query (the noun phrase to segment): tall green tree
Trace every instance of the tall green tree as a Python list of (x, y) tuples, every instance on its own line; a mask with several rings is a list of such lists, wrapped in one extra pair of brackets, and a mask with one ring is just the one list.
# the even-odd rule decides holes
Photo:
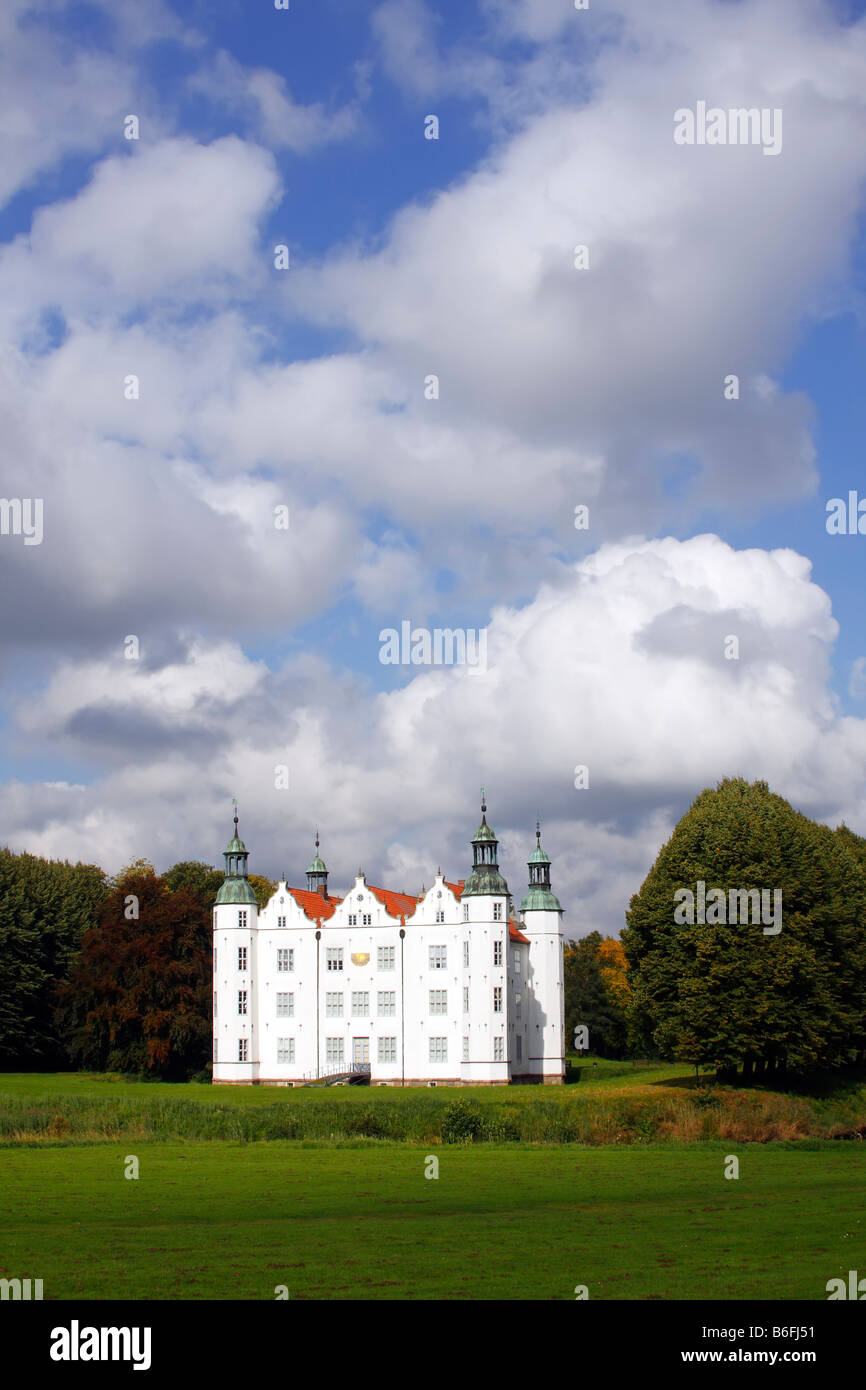
[(15, 854), (0, 848), (0, 1065), (19, 1068), (62, 1065), (66, 1055), (54, 1018), (55, 990), (58, 982), (66, 973), (87, 929), (93, 924), (106, 891), (105, 875), (96, 866), (48, 860), (28, 854)]
[[(854, 853), (837, 834), (801, 815), (762, 782), (728, 779), (701, 794), (680, 822), (630, 905), (623, 937), (633, 995), (633, 1024), (636, 1035), (655, 1044), (665, 1056), (750, 1074), (789, 1065), (797, 1068), (842, 1063), (862, 1046), (866, 1000), (866, 879)], [(699, 881), (724, 891), (728, 905), (730, 889), (782, 890), (782, 923), (778, 934), (767, 934), (764, 923), (676, 921), (676, 891), (689, 888), (695, 895)]]

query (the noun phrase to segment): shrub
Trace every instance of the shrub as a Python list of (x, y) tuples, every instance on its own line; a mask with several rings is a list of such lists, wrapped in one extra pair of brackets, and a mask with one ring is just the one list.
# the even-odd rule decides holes
[(476, 1107), (464, 1098), (460, 1098), (447, 1107), (442, 1120), (441, 1134), (444, 1143), (472, 1143), (484, 1137), (486, 1128), (485, 1121)]

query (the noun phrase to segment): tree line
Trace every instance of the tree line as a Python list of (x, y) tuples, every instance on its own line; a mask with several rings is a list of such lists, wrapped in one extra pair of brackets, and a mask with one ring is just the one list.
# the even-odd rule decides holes
[[(0, 1067), (6, 1070), (71, 1068), (141, 1074), (167, 1079), (185, 1079), (204, 1072), (211, 1058), (212, 906), (224, 874), (205, 863), (182, 860), (160, 876), (149, 861), (138, 860), (111, 879), (97, 866), (47, 860), (0, 848)], [(276, 887), (260, 875), (249, 876), (261, 907)]]

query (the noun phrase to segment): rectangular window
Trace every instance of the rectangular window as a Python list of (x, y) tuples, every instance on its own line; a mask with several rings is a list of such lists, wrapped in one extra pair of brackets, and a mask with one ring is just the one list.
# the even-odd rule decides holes
[(502, 1036), (494, 1038), (494, 1061), (504, 1061), (504, 1039)]
[(218, 1040), (214, 1038), (213, 1047), (213, 1062), (216, 1063), (218, 1062)]
[(217, 1006), (218, 996), (216, 991), (214, 991), (213, 996), (213, 1014), (215, 1018), (217, 1015)]
[(515, 1016), (517, 1019), (521, 1018), (522, 1012), (522, 998), (521, 994), (515, 994)]
[(522, 1035), (518, 1033), (515, 1038), (516, 1046), (516, 1061), (522, 1061)]
[(429, 1060), (433, 1062), (443, 1062), (447, 1061), (447, 1037), (431, 1037), (429, 1040)]
[(217, 950), (218, 949), (214, 948), (213, 955), (213, 969), (215, 975), (217, 971)]
[(340, 992), (328, 992), (326, 995), (326, 1017), (343, 1017), (343, 994)]
[(397, 1058), (397, 1041), (396, 1037), (378, 1037), (378, 1051), (377, 1056), (379, 1062), (396, 1062)]
[(396, 1012), (396, 991), (379, 991), (377, 997), (377, 1012), (380, 1017), (388, 1017), (395, 1016)]
[(290, 959), (293, 953), (290, 949), (277, 949), (277, 968), (278, 972), (285, 973), (291, 970), (292, 966)]
[(377, 946), (377, 970), (391, 970), (395, 969), (395, 948), (392, 946)]
[(247, 1015), (247, 991), (243, 990), (238, 992), (238, 1015)]
[(494, 942), (493, 955), (493, 962), (494, 966), (501, 966), (503, 962), (503, 943), (499, 941)]
[(464, 922), (469, 920), (469, 904), (464, 902), (463, 907), (463, 918)]
[(326, 948), (326, 968), (330, 971), (343, 971), (343, 948)]
[(468, 968), (470, 963), (470, 950), (469, 941), (465, 940), (463, 943), (463, 964), (464, 968)]
[(357, 914), (348, 914), (348, 922), (349, 926), (357, 926)]
[(470, 1060), (469, 1055), (469, 1038), (464, 1035), (462, 1042), (462, 1060), (467, 1063)]
[(285, 915), (277, 917), (277, 928), (285, 928), (287, 920)]
[(353, 1017), (364, 1017), (369, 1016), (369, 992), (363, 991), (352, 991), (352, 1013)]
[(429, 1010), (430, 1014), (447, 1014), (447, 990), (429, 990)]
[(277, 1017), (294, 1017), (294, 995), (291, 993), (277, 993), (276, 998), (276, 1013)]
[(444, 924), (445, 920), (445, 915), (444, 910), (439, 909), (436, 913), (436, 920), (435, 918), (437, 924)]
[(241, 1038), (238, 1043), (238, 1062), (246, 1062), (248, 1049), (247, 1046), (247, 1039)]
[(447, 948), (443, 945), (429, 946), (429, 968), (434, 970), (447, 969)]
[(371, 925), (371, 914), (367, 913), (362, 914), (362, 925), (368, 926)]
[(278, 1063), (294, 1063), (295, 1059), (295, 1042), (294, 1038), (279, 1038), (277, 1045), (277, 1059)]
[(344, 1063), (344, 1041), (343, 1037), (326, 1038), (326, 1062), (330, 1064)]
[(493, 993), (494, 997), (494, 1012), (498, 1013), (502, 1012), (502, 987), (494, 987)]
[(470, 1008), (469, 999), (469, 986), (463, 986), (463, 1012), (468, 1013)]
[(515, 950), (513, 953), (513, 966), (515, 974), (521, 974), (521, 954), (519, 950)]
[(494, 904), (493, 915), (495, 921), (502, 921), (502, 902), (498, 902)]
[(243, 928), (247, 928), (247, 910), (241, 909), (239, 912), (239, 927)]
[(247, 967), (247, 948), (241, 945), (238, 949), (238, 971), (246, 971)]

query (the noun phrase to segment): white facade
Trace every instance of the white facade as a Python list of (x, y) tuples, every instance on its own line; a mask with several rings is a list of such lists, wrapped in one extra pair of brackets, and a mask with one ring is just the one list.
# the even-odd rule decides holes
[[(484, 859), (494, 877), (449, 884), (439, 872), (431, 888), (417, 898), (372, 887), (361, 872), (343, 899), (327, 896), (327, 870), (316, 856), (306, 890), (292, 889), (283, 880), (261, 912), (253, 902), (218, 901), (214, 908), (213, 1081), (224, 1084), (293, 1084), (368, 1067), (371, 1084), (505, 1084), (515, 1080), (561, 1082), (564, 1074), (563, 944), (560, 907), (526, 911), (520, 924), (512, 917), (509, 891), (496, 866), (496, 842), (484, 821), (491, 843)], [(219, 897), (243, 896), (247, 854), (237, 835), (226, 853), (227, 876)], [(490, 882), (499, 892), (478, 891)]]

